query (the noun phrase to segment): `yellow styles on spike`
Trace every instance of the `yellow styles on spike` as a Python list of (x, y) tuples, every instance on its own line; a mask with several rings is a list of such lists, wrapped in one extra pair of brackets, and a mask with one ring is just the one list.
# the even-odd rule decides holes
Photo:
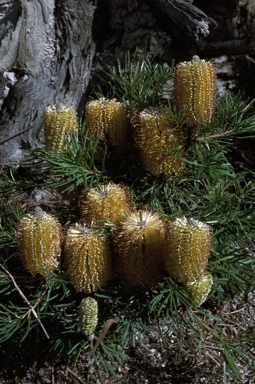
[(205, 271), (203, 275), (197, 280), (196, 281), (187, 283), (185, 287), (186, 287), (187, 292), (193, 301), (196, 306), (201, 306), (206, 300), (211, 290), (211, 288), (213, 284), (213, 278), (211, 274), (207, 271)]
[(19, 250), (22, 263), (25, 269), (33, 275), (38, 273), (44, 276), (58, 268), (60, 259), (62, 236), (61, 226), (57, 219), (41, 210), (38, 206), (33, 214), (28, 214), (19, 220), (17, 231)]
[(69, 106), (61, 104), (57, 104), (46, 107), (43, 116), (43, 123), (45, 135), (45, 143), (47, 148), (51, 148), (59, 150), (63, 150), (65, 146), (65, 137), (70, 133), (71, 129), (78, 130), (78, 124), (76, 112)]
[(177, 110), (183, 110), (186, 118), (186, 124), (190, 127), (194, 127), (210, 123), (215, 109), (214, 105), (214, 101), (216, 94), (216, 72), (215, 65), (211, 62), (203, 60), (200, 60), (198, 56), (194, 56), (191, 62), (181, 62), (176, 66), (174, 80), (174, 100)]
[(210, 253), (210, 249), (212, 238), (212, 231), (210, 226), (194, 219), (184, 217), (182, 218), (178, 218), (171, 222), (167, 226), (165, 248), (165, 268), (170, 277), (176, 279), (183, 284), (192, 283), (201, 278), (203, 275), (208, 263), (208, 258)]
[(164, 224), (157, 213), (153, 214), (147, 211), (140, 211), (131, 214), (121, 223), (119, 229), (116, 233), (114, 239), (114, 243), (117, 255), (117, 273), (128, 288), (130, 287), (141, 286), (150, 287), (162, 280), (164, 276), (162, 269), (163, 258)]
[(172, 175), (177, 175), (184, 169), (184, 163), (181, 158), (183, 155), (184, 151), (181, 145), (180, 135), (176, 131), (166, 114), (155, 110), (145, 110), (139, 114), (139, 124), (136, 130), (136, 143), (139, 150), (143, 168), (148, 172), (155, 176), (163, 176), (168, 177)]
[(112, 183), (102, 184), (95, 188), (91, 188), (86, 192), (82, 193), (79, 199), (79, 204), (81, 219), (88, 223), (99, 223), (103, 221), (108, 221), (116, 223), (121, 221), (125, 216), (129, 214), (134, 207), (134, 203), (131, 197), (126, 188), (116, 184)]
[(113, 146), (122, 146), (127, 144), (128, 140), (128, 128), (129, 122), (127, 118), (126, 111), (124, 104), (115, 100), (115, 99), (110, 100), (103, 98), (98, 99), (100, 100), (94, 100), (87, 102), (85, 109), (86, 126), (90, 135), (96, 138), (100, 138), (105, 144)]
[(65, 262), (68, 275), (76, 291), (88, 293), (94, 292), (106, 285), (109, 280), (113, 277), (113, 264), (110, 246), (108, 238), (99, 233), (96, 229), (78, 224), (74, 224), (67, 231), (65, 240), (64, 249)]

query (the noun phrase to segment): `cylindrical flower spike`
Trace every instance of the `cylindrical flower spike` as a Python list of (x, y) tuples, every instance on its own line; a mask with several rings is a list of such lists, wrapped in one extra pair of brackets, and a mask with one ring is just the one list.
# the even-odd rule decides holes
[(199, 125), (205, 125), (210, 123), (213, 113), (215, 109), (214, 105), (214, 101), (216, 93), (216, 72), (215, 65), (211, 62), (200, 60), (198, 56), (194, 56), (191, 62), (182, 62), (178, 64), (175, 70), (174, 83), (174, 99), (177, 110), (183, 110), (186, 118), (186, 124), (190, 127), (195, 127)]
[(194, 302), (196, 306), (201, 306), (206, 300), (211, 290), (211, 288), (213, 284), (213, 278), (211, 274), (207, 271), (206, 270), (200, 279), (195, 281), (196, 282), (190, 282), (185, 286), (188, 294)]
[(122, 187), (119, 185), (112, 183), (99, 185), (98, 187), (89, 189), (87, 193), (82, 193), (79, 199), (79, 204), (81, 219), (88, 223), (99, 223), (103, 221), (108, 221), (116, 223), (122, 221), (126, 215), (128, 215), (134, 207), (134, 203), (126, 188)]
[(62, 233), (61, 226), (57, 219), (50, 215), (44, 212), (39, 207), (35, 209), (35, 214), (28, 214), (19, 221), (17, 230), (18, 236), (18, 242), (21, 260), (24, 267), (27, 270), (33, 275), (38, 273), (44, 276), (48, 274), (49, 272), (57, 269), (59, 264), (61, 251)]
[(163, 261), (163, 257), (164, 229), (165, 231), (164, 223), (160, 218), (158, 214), (153, 214), (147, 211), (141, 211), (130, 214), (120, 225), (119, 231), (116, 232), (114, 240), (115, 247), (117, 254), (117, 273), (127, 287), (141, 286), (150, 287), (159, 282), (163, 279), (164, 275), (162, 268)]
[(43, 116), (43, 121), (45, 136), (45, 143), (47, 148), (51, 148), (61, 150), (63, 150), (65, 146), (65, 138), (72, 129), (77, 130), (78, 128), (78, 124), (76, 112), (69, 106), (61, 104), (57, 104), (46, 107)]
[(115, 100), (116, 99), (110, 100), (103, 98), (98, 99), (100, 100), (95, 100), (87, 102), (85, 109), (86, 126), (90, 135), (96, 138), (99, 138), (108, 145), (115, 146), (122, 146), (127, 144), (128, 140), (128, 124), (129, 124), (124, 104)]
[(165, 253), (165, 268), (170, 277), (176, 279), (183, 284), (192, 283), (197, 280), (201, 279), (207, 266), (212, 238), (212, 232), (211, 227), (197, 220), (183, 217), (184, 218), (178, 218), (169, 224), (166, 232)]
[(75, 224), (68, 229), (65, 240), (64, 251), (67, 273), (76, 291), (88, 293), (94, 292), (107, 284), (107, 283), (113, 276), (113, 264), (110, 246), (108, 239), (100, 233), (91, 227), (83, 226), (79, 224)]
[(81, 333), (85, 335), (86, 337), (91, 338), (94, 333), (95, 330), (98, 322), (98, 304), (97, 302), (94, 298), (88, 297), (82, 300), (80, 304), (79, 313), (79, 325)]
[(139, 118), (139, 126), (136, 130), (136, 143), (139, 150), (142, 163), (145, 170), (155, 176), (159, 176), (162, 175), (168, 177), (172, 175), (177, 175), (184, 169), (184, 163), (181, 158), (183, 155), (184, 151), (181, 145), (180, 137), (169, 120), (169, 118), (165, 114), (155, 110), (147, 110), (140, 113)]

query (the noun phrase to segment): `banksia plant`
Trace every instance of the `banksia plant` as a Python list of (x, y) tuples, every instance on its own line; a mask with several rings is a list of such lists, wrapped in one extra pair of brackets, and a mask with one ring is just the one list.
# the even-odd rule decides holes
[(78, 224), (74, 224), (67, 230), (64, 248), (65, 263), (68, 275), (76, 291), (81, 292), (89, 293), (97, 291), (100, 287), (104, 287), (113, 276), (113, 266), (110, 245), (107, 237), (104, 236), (93, 228)]
[(114, 99), (110, 100), (103, 98), (98, 99), (100, 100), (95, 100), (87, 102), (85, 109), (86, 126), (88, 130), (90, 136), (101, 139), (105, 144), (113, 146), (122, 146), (127, 144), (128, 140), (128, 128), (129, 122), (126, 113), (125, 107), (123, 103), (119, 102)]
[(122, 221), (124, 217), (130, 213), (134, 206), (132, 199), (126, 188), (116, 184), (112, 183), (102, 184), (95, 188), (88, 189), (88, 192), (81, 194), (78, 204), (80, 209), (81, 219), (88, 223), (96, 223), (104, 221), (108, 221), (116, 223)]
[(187, 292), (190, 297), (194, 302), (196, 306), (201, 306), (206, 300), (211, 290), (211, 288), (213, 284), (213, 278), (211, 274), (207, 271), (205, 271), (201, 278), (193, 282), (188, 282), (185, 287), (186, 287)]
[(210, 123), (213, 113), (215, 109), (214, 105), (214, 101), (216, 93), (216, 69), (214, 63), (203, 60), (200, 60), (198, 56), (194, 56), (191, 62), (182, 62), (178, 64), (175, 70), (174, 81), (174, 100), (177, 110), (183, 110), (186, 118), (186, 124), (190, 127), (195, 127), (199, 125), (205, 125)]
[(162, 268), (163, 260), (163, 254), (162, 252), (164, 240), (164, 223), (160, 218), (158, 214), (153, 214), (147, 211), (140, 211), (131, 214), (123, 221), (115, 235), (114, 242), (117, 255), (117, 272), (124, 284), (128, 287), (143, 286), (150, 287), (159, 282), (163, 279), (164, 275)]
[(183, 284), (192, 283), (202, 278), (203, 275), (208, 263), (208, 258), (210, 253), (210, 249), (212, 238), (212, 232), (211, 227), (197, 220), (183, 217), (176, 219), (168, 225), (166, 233), (165, 254), (165, 268), (170, 277), (176, 279)]
[(45, 143), (47, 148), (51, 148), (59, 150), (63, 150), (65, 146), (65, 138), (72, 129), (77, 130), (78, 128), (78, 124), (76, 112), (69, 106), (61, 104), (57, 104), (46, 107), (43, 116), (43, 122), (45, 137)]
[(37, 273), (44, 276), (58, 268), (60, 259), (62, 236), (62, 231), (61, 226), (57, 219), (41, 210), (38, 206), (35, 210), (34, 214), (28, 214), (20, 219), (17, 230), (19, 250), (22, 263), (25, 269), (33, 275)]
[(98, 304), (97, 302), (94, 298), (88, 297), (82, 300), (80, 304), (79, 313), (79, 325), (81, 333), (85, 335), (88, 338), (92, 338), (98, 322)]
[(154, 109), (141, 112), (139, 116), (139, 125), (136, 130), (136, 143), (139, 150), (142, 164), (145, 170), (155, 176), (159, 176), (161, 175), (165, 176), (178, 175), (184, 169), (184, 163), (181, 158), (183, 155), (184, 151), (181, 145), (180, 135), (176, 131), (166, 114), (160, 112)]

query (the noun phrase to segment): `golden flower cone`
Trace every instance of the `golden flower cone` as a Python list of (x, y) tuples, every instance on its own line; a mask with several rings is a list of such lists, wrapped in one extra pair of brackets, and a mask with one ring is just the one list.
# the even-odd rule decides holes
[(19, 250), (22, 263), (25, 269), (33, 275), (38, 273), (44, 276), (58, 268), (60, 259), (62, 236), (61, 226), (57, 219), (41, 210), (40, 208), (36, 208), (35, 213), (26, 215), (19, 221), (17, 230)]
[(194, 56), (191, 62), (182, 62), (178, 64), (175, 70), (174, 83), (174, 100), (177, 110), (183, 110), (186, 118), (186, 124), (190, 127), (195, 127), (199, 125), (205, 125), (210, 123), (215, 109), (214, 105), (214, 101), (216, 94), (216, 72), (215, 65), (211, 62), (203, 60), (200, 60), (198, 56)]
[(113, 276), (113, 267), (111, 251), (109, 242), (107, 238), (91, 227), (83, 226), (79, 224), (74, 224), (67, 230), (64, 248), (65, 262), (68, 275), (76, 291), (81, 292), (89, 293), (97, 291), (100, 287), (104, 287)]
[(103, 221), (108, 221), (116, 223), (122, 221), (124, 217), (130, 213), (134, 206), (132, 199), (126, 188), (116, 184), (112, 183), (99, 185), (98, 187), (89, 189), (88, 192), (82, 193), (79, 199), (79, 204), (81, 219), (88, 223), (99, 223)]
[(45, 143), (47, 148), (51, 148), (61, 150), (63, 150), (65, 146), (65, 138), (72, 129), (77, 130), (78, 128), (78, 124), (76, 112), (69, 106), (61, 104), (57, 104), (46, 107), (43, 116), (43, 123), (45, 135)]
[(98, 304), (96, 300), (90, 297), (87, 297), (82, 300), (80, 304), (79, 313), (79, 325), (81, 333), (85, 335), (85, 336), (89, 338), (93, 335), (97, 325), (98, 321)]
[(213, 284), (213, 278), (211, 274), (207, 271), (205, 271), (201, 278), (193, 282), (190, 282), (185, 286), (188, 294), (194, 302), (196, 306), (201, 306), (206, 300), (211, 290), (211, 288)]
[(212, 238), (212, 234), (211, 227), (197, 220), (184, 218), (177, 218), (167, 226), (165, 249), (165, 268), (170, 277), (176, 279), (180, 282), (186, 284), (189, 282), (194, 282), (202, 277), (207, 266)]
[(140, 155), (143, 168), (148, 172), (155, 176), (159, 176), (162, 175), (168, 177), (172, 175), (177, 175), (184, 169), (184, 163), (181, 158), (183, 155), (184, 151), (180, 143), (180, 138), (168, 118), (166, 114), (153, 110), (147, 110), (140, 113), (139, 118), (139, 128), (138, 125), (135, 132), (136, 138), (136, 142)]
[(125, 107), (123, 103), (119, 102), (114, 99), (110, 100), (103, 98), (98, 99), (100, 100), (94, 100), (87, 102), (85, 109), (86, 126), (90, 135), (96, 138), (100, 138), (105, 144), (113, 146), (122, 146), (127, 144), (128, 140), (128, 128), (129, 122), (126, 113)]
[(117, 270), (117, 274), (127, 287), (141, 286), (150, 287), (162, 280), (164, 276), (162, 269), (163, 260), (164, 224), (158, 214), (153, 214), (147, 211), (140, 211), (131, 214), (122, 222), (114, 238), (115, 249), (117, 254), (117, 261), (116, 266)]

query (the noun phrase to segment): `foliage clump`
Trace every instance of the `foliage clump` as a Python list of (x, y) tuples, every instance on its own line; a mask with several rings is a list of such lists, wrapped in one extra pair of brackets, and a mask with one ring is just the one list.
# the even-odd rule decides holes
[[(175, 332), (178, 324), (178, 338), (181, 344), (185, 342), (183, 335), (185, 326), (194, 329), (198, 348), (203, 341), (203, 332), (209, 332), (213, 343), (221, 354), (229, 372), (240, 378), (235, 359), (247, 359), (246, 351), (255, 343), (248, 332), (239, 339), (226, 336), (219, 319), (214, 316), (211, 307), (220, 305), (234, 294), (242, 292), (248, 293), (254, 284), (255, 270), (254, 252), (250, 246), (254, 238), (255, 218), (254, 174), (248, 170), (236, 169), (230, 161), (229, 156), (235, 138), (245, 138), (254, 136), (255, 116), (247, 113), (252, 105), (234, 95), (228, 94), (214, 100), (214, 107), (210, 106), (210, 119), (190, 128), (185, 115), (185, 106), (177, 111), (171, 97), (174, 67), (158, 64), (148, 57), (137, 61), (128, 54), (123, 65), (119, 61), (115, 67), (102, 68), (106, 84), (106, 91), (98, 90), (97, 98), (116, 99), (116, 103), (121, 103), (121, 113), (124, 104), (128, 119), (128, 135), (125, 128), (125, 140), (114, 141), (108, 140), (119, 121), (104, 126), (104, 141), (90, 134), (85, 122), (65, 136), (63, 149), (43, 147), (33, 151), (16, 170), (10, 169), (1, 177), (0, 247), (2, 252), (0, 266), (1, 270), (0, 341), (5, 344), (10, 339), (19, 347), (30, 334), (47, 340), (52, 351), (64, 352), (78, 357), (82, 351), (91, 355), (96, 368), (100, 364), (110, 373), (114, 374), (111, 362), (116, 361), (121, 365), (125, 359), (124, 350), (128, 344), (136, 345), (137, 337), (150, 332), (150, 325), (158, 322), (161, 333), (160, 321), (164, 321), (168, 328)], [(72, 233), (73, 238), (64, 246), (72, 258), (74, 241), (83, 254), (80, 264), (78, 260), (72, 270), (72, 275), (76, 285), (80, 286), (75, 269), (84, 275), (84, 266), (90, 271), (89, 260), (94, 251), (85, 239), (77, 243), (79, 239), (95, 233), (97, 245), (107, 238), (107, 256), (110, 252), (108, 241), (126, 236), (123, 231), (125, 221), (120, 225), (113, 220), (89, 220), (89, 228), (78, 224), (83, 197), (90, 191), (112, 183), (125, 186), (132, 194), (132, 209), (127, 209), (127, 216), (146, 212), (161, 223), (174, 222), (180, 218), (189, 223), (202, 223), (210, 235), (204, 239), (212, 245), (209, 257), (207, 244), (205, 259), (197, 281), (185, 281), (182, 285), (178, 280), (178, 274), (162, 277), (157, 285), (141, 284), (128, 284), (128, 288), (122, 285), (117, 275), (102, 276), (103, 286), (109, 281), (108, 287), (100, 287), (97, 268), (93, 266), (96, 280), (87, 283), (85, 293), (76, 292), (69, 278), (67, 263), (63, 257), (58, 270), (47, 273), (46, 278), (39, 275), (32, 277), (25, 272), (20, 262), (17, 239), (17, 222), (24, 214), (23, 199), (36, 190), (50, 190), (57, 194), (55, 206), (45, 205), (44, 210), (52, 210), (62, 224), (67, 237)], [(79, 330), (78, 312), (80, 303), (87, 293), (98, 301), (98, 319), (97, 330), (103, 329), (94, 340), (86, 339)], [(157, 109), (157, 116), (164, 111), (164, 118), (170, 123), (162, 128), (156, 118), (153, 128), (154, 132), (151, 136), (143, 131), (142, 113), (150, 108)], [(140, 217), (139, 249), (133, 245), (131, 259), (138, 254), (148, 262), (150, 241), (147, 237), (145, 221)], [(181, 241), (185, 246), (189, 255), (196, 255), (197, 249), (192, 249), (191, 235), (183, 232)], [(161, 163), (170, 158), (172, 167), (155, 172), (153, 167), (159, 159)], [(150, 148), (155, 144), (155, 151), (141, 153), (141, 145), (144, 149), (147, 134), (151, 141)], [(137, 271), (125, 261), (126, 276), (131, 281)], [(152, 257), (161, 243), (159, 237), (153, 244)], [(209, 292), (205, 307), (195, 307), (203, 302)], [(91, 131), (94, 119), (90, 114), (89, 122)], [(207, 324), (206, 319), (216, 322), (214, 327)], [(147, 154), (150, 160), (150, 167), (145, 164)], [(123, 253), (127, 252), (124, 244), (121, 248)], [(107, 134), (107, 126), (111, 126), (111, 132)], [(93, 285), (95, 281), (97, 285), (97, 293)], [(203, 71), (203, 82), (207, 78)], [(206, 285), (199, 290), (203, 281)], [(132, 212), (135, 204), (136, 212)]]

